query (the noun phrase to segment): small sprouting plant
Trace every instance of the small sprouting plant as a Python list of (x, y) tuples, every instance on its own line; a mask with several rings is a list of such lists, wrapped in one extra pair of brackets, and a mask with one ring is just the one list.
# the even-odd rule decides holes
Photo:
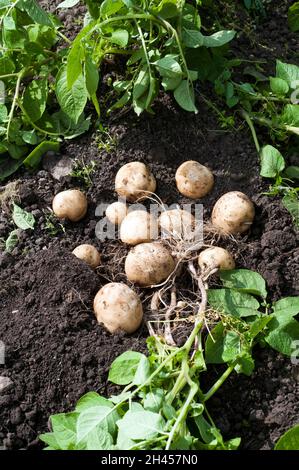
[(76, 160), (70, 176), (76, 179), (77, 180), (87, 188), (88, 188), (93, 185), (92, 184), (92, 175), (95, 173), (97, 165), (95, 161), (90, 161), (89, 163), (85, 163), (83, 159), (81, 160)]
[(49, 235), (54, 237), (60, 233), (65, 233), (65, 228), (63, 224), (59, 222), (53, 213), (54, 212), (44, 212), (45, 222), (45, 229), (49, 234)]

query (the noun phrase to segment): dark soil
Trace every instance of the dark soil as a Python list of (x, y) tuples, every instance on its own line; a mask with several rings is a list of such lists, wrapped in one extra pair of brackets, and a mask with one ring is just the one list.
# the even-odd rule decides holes
[[(216, 117), (199, 100), (200, 112), (195, 116), (178, 109), (169, 96), (161, 95), (155, 106), (155, 115), (138, 118), (132, 113), (115, 115), (106, 123), (110, 133), (99, 146), (97, 134), (91, 134), (62, 146), (62, 157), (76, 158), (85, 162), (95, 161), (97, 165), (90, 188), (86, 188), (78, 179), (67, 177), (55, 181), (46, 165), (37, 174), (19, 173), (18, 197), (20, 205), (35, 215), (37, 222), (35, 230), (22, 232), (19, 243), (11, 255), (0, 252), (0, 303), (1, 339), (6, 347), (5, 367), (0, 365), (0, 374), (11, 378), (13, 384), (0, 397), (0, 441), (9, 449), (31, 448), (39, 449), (38, 434), (46, 431), (49, 414), (71, 410), (79, 396), (90, 390), (96, 390), (103, 394), (108, 394), (107, 372), (113, 359), (126, 349), (145, 350), (146, 327), (131, 336), (121, 335), (112, 336), (96, 323), (92, 309), (92, 301), (95, 293), (108, 279), (123, 280), (123, 259), (118, 242), (101, 242), (95, 236), (95, 226), (99, 219), (94, 212), (99, 203), (115, 201), (113, 182), (117, 169), (125, 163), (136, 160), (147, 162), (158, 181), (157, 193), (167, 204), (191, 202), (179, 196), (174, 183), (174, 174), (179, 164), (186, 159), (197, 160), (211, 168), (216, 178), (215, 189), (203, 200), (205, 219), (209, 217), (213, 204), (220, 195), (231, 190), (241, 190), (255, 201), (257, 215), (250, 233), (234, 242), (229, 242), (238, 266), (256, 270), (265, 277), (272, 301), (286, 295), (299, 295), (299, 260), (298, 237), (290, 217), (278, 199), (262, 195), (269, 185), (259, 177), (259, 162), (249, 134), (244, 129), (238, 132), (220, 130)], [(267, 350), (258, 349), (255, 354), (256, 371), (251, 378), (233, 375), (211, 402), (210, 412), (226, 437), (241, 436), (243, 449), (271, 449), (279, 435), (298, 421), (299, 403), (299, 371), (289, 360)], [(275, 31), (262, 24), (257, 27), (253, 39), (242, 33), (238, 45), (240, 55), (245, 56), (249, 48), (255, 56), (266, 57), (273, 66), (275, 57), (291, 59), (294, 36), (287, 31), (286, 21), (287, 1), (279, 1), (269, 12), (267, 24), (275, 25)], [(84, 220), (76, 224), (64, 223), (64, 231), (55, 221), (55, 229), (49, 226), (49, 209), (54, 194), (68, 187), (81, 187), (87, 194), (90, 208)], [(103, 266), (95, 273), (69, 253), (80, 243), (93, 243), (103, 254)], [(6, 237), (12, 228), (9, 212), (4, 207), (0, 216), (0, 237)]]

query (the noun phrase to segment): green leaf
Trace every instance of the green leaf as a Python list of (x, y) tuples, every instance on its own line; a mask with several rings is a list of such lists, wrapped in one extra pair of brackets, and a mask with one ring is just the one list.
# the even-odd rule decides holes
[(16, 3), (16, 7), (23, 11), (25, 11), (31, 18), (36, 23), (48, 26), (52, 26), (53, 28), (53, 24), (50, 17), (39, 5), (36, 0), (20, 0)]
[(266, 342), (274, 349), (285, 355), (290, 356), (296, 351), (296, 345), (298, 345), (299, 339), (299, 322), (293, 319), (287, 317), (285, 318), (279, 315), (274, 317), (268, 325), (269, 332), (265, 338)]
[(40, 435), (39, 434), (39, 439), (45, 443), (53, 449), (57, 450), (61, 450), (61, 449), (57, 441), (56, 437), (54, 433), (45, 433)]
[(235, 367), (235, 371), (238, 373), (241, 373), (246, 375), (249, 376), (253, 373), (255, 366), (255, 364), (254, 360), (249, 352), (243, 352), (238, 359), (238, 363)]
[(270, 178), (274, 178), (280, 174), (284, 170), (285, 166), (285, 161), (283, 157), (279, 151), (274, 147), (270, 145), (267, 145), (262, 148), (261, 153), (261, 166), (260, 175), (264, 177)]
[(76, 442), (76, 425), (78, 417), (77, 413), (62, 413), (51, 416), (51, 423), (54, 435), (57, 442), (60, 448), (66, 450), (73, 446), (75, 446)]
[(136, 372), (134, 376), (133, 383), (138, 386), (138, 385), (142, 385), (150, 376), (150, 363), (147, 357), (143, 355), (142, 355), (138, 364)]
[(89, 433), (87, 439), (87, 450), (112, 450), (113, 448), (113, 439), (111, 435), (104, 427), (99, 426), (95, 428), (90, 432)]
[(232, 40), (235, 36), (236, 32), (232, 30), (222, 30), (224, 31), (219, 31), (210, 36), (203, 36), (203, 45), (206, 47), (220, 47), (226, 44)]
[(39, 139), (34, 129), (30, 131), (22, 131), (21, 135), (24, 142), (29, 144), (31, 145), (35, 145), (38, 143)]
[(145, 410), (149, 411), (156, 412), (158, 413), (161, 409), (163, 404), (164, 398), (164, 393), (163, 389), (159, 388), (158, 388), (147, 393), (144, 399), (144, 406)]
[(39, 80), (33, 80), (26, 88), (23, 98), (23, 105), (27, 114), (30, 118), (33, 123), (40, 119), (46, 109), (46, 105), (48, 96), (48, 82), (47, 77)]
[[(299, 105), (298, 105), (289, 104), (284, 107), (280, 120), (283, 125), (298, 126), (299, 126)], [(299, 86), (299, 81), (298, 84)]]
[(49, 151), (59, 152), (60, 145), (59, 142), (51, 141), (43, 141), (27, 156), (23, 162), (26, 167), (32, 168), (36, 168), (39, 164), (43, 155)]
[(127, 30), (117, 29), (119, 30), (114, 30), (109, 38), (111, 42), (120, 46), (121, 47), (126, 47), (128, 43), (129, 39), (129, 34)]
[(90, 407), (81, 412), (79, 415), (77, 423), (77, 443), (82, 442), (86, 440), (91, 432), (93, 432), (100, 427), (107, 429), (109, 433), (113, 435), (116, 429), (116, 422), (119, 418), (117, 411), (113, 409), (113, 405), (109, 401), (109, 406), (98, 406)]
[[(274, 450), (299, 450), (299, 424), (294, 426), (294, 427), (290, 429), (284, 434), (280, 438), (276, 444)], [(298, 6), (298, 11), (299, 9), (299, 4)]]
[(88, 393), (82, 396), (79, 400), (76, 405), (75, 411), (79, 413), (80, 413), (88, 409), (88, 408), (100, 406), (106, 406), (111, 407), (111, 405), (110, 401), (105, 398), (100, 396), (98, 393), (94, 392), (88, 392)]
[(72, 7), (77, 5), (80, 1), (81, 0), (65, 0), (56, 6), (57, 9), (62, 8), (72, 8)]
[(20, 207), (14, 203), (13, 206), (13, 211), (12, 218), (16, 226), (21, 229), (25, 230), (30, 229), (34, 229), (35, 221), (35, 219), (33, 215), (24, 210)]
[(299, 297), (288, 297), (281, 299), (273, 304), (272, 306), (275, 316), (279, 316), (283, 318), (291, 318), (299, 313)]
[(184, 28), (183, 30), (182, 39), (185, 45), (186, 46), (192, 48), (197, 48), (203, 46), (204, 42), (204, 37), (201, 32), (196, 30), (192, 30)]
[(259, 302), (255, 298), (248, 294), (241, 292), (236, 291), (232, 289), (208, 289), (208, 301), (211, 307), (217, 311), (226, 313), (239, 318), (254, 315), (258, 315)]
[(102, 17), (108, 17), (113, 15), (119, 11), (120, 9), (124, 7), (124, 4), (122, 0), (104, 0), (100, 7), (100, 12)]
[(126, 351), (118, 357), (113, 362), (111, 366), (109, 371), (108, 380), (118, 385), (126, 385), (132, 382), (134, 378), (139, 364), (144, 355), (138, 352), (132, 351)]
[(299, 2), (296, 2), (292, 5), (291, 5), (288, 11), (288, 24), (291, 31), (295, 32), (299, 31)]
[(14, 73), (15, 71), (15, 65), (13, 61), (10, 58), (6, 57), (0, 57), (0, 66), (1, 74), (5, 74), (3, 75)]
[(9, 235), (5, 242), (5, 251), (9, 253), (11, 253), (18, 243), (19, 239), (18, 237), (19, 231), (17, 230), (13, 230)]
[(295, 89), (298, 87), (299, 79), (299, 67), (296, 65), (280, 62), (282, 61), (277, 60), (276, 65), (276, 75), (277, 77), (286, 81), (290, 88)]
[(178, 2), (171, 0), (162, 0), (157, 7), (154, 6), (152, 10), (153, 13), (161, 18), (165, 19), (172, 18), (178, 15), (178, 8), (176, 4)]
[(67, 83), (67, 71), (64, 65), (60, 70), (57, 76), (56, 89), (56, 93), (58, 101), (62, 109), (67, 116), (76, 123), (77, 123), (85, 107), (87, 100), (87, 92), (83, 75), (80, 76), (75, 82), (69, 90)]
[(67, 59), (67, 65), (66, 69), (67, 77), (67, 86), (70, 90), (74, 84), (82, 75), (83, 70), (82, 66), (83, 54), (83, 50), (81, 42), (77, 42), (75, 41), (70, 49)]
[(6, 121), (8, 116), (8, 112), (6, 106), (4, 104), (0, 103), (0, 123), (4, 123)]
[(161, 83), (163, 87), (166, 91), (169, 90), (174, 90), (178, 87), (182, 80), (182, 76), (179, 76), (179, 75), (174, 78), (171, 78), (163, 77)]
[(276, 77), (270, 77), (270, 86), (273, 93), (279, 96), (284, 96), (288, 93), (289, 89), (289, 87), (288, 83), (284, 80), (280, 78)]
[(254, 320), (250, 325), (250, 335), (252, 339), (259, 335), (273, 318), (273, 315), (263, 315), (263, 316)]
[(96, 66), (93, 62), (91, 58), (88, 56), (86, 57), (85, 66), (85, 81), (87, 90), (90, 96), (94, 95), (96, 92), (98, 88), (99, 80), (99, 74), (98, 70)]
[(293, 218), (294, 223), (298, 228), (299, 226), (299, 205), (298, 194), (295, 193), (290, 191), (290, 192), (285, 195), (282, 199), (282, 203), (284, 207), (288, 210)]
[(171, 78), (175, 78), (183, 76), (182, 75), (182, 70), (180, 65), (177, 60), (177, 56), (175, 55), (169, 54), (160, 59), (155, 63), (160, 73), (163, 77)]
[(265, 280), (263, 279), (261, 275), (253, 271), (244, 269), (235, 269), (237, 270), (221, 271), (220, 276), (224, 286), (228, 288), (232, 288), (238, 291), (259, 296), (263, 298), (267, 298), (267, 293)]
[(174, 96), (177, 102), (181, 107), (183, 109), (187, 111), (197, 113), (198, 111), (195, 105), (194, 92), (192, 85), (190, 84), (188, 80), (182, 80), (180, 84), (175, 90), (174, 92)]
[(287, 178), (294, 179), (299, 179), (299, 166), (290, 166), (286, 168), (284, 174)]
[(144, 440), (151, 439), (163, 432), (165, 423), (163, 418), (160, 414), (149, 411), (128, 411), (121, 420), (117, 421), (117, 425), (120, 431), (121, 432), (130, 439), (135, 440)]
[(222, 322), (220, 322), (213, 328), (211, 332), (207, 338), (205, 348), (205, 355), (206, 363), (211, 364), (217, 364), (226, 362), (230, 362), (236, 359), (239, 354), (240, 354), (241, 350), (240, 336), (233, 331), (228, 331), (226, 334), (224, 326)]

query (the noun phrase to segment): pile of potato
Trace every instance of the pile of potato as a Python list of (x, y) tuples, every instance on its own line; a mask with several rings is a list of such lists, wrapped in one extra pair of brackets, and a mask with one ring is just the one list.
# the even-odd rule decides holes
[[(164, 282), (170, 277), (176, 268), (176, 258), (165, 245), (159, 234), (185, 240), (191, 240), (196, 221), (192, 214), (181, 209), (174, 209), (162, 212), (158, 219), (144, 210), (134, 210), (130, 212), (126, 202), (117, 201), (111, 204), (106, 211), (106, 216), (109, 221), (119, 227), (119, 235), (122, 242), (132, 247), (125, 260), (125, 273), (129, 281), (142, 287), (152, 287)], [(142, 322), (143, 314), (142, 304), (137, 294), (125, 284), (112, 282), (101, 288), (94, 299), (94, 309), (98, 322), (103, 324), (111, 334), (120, 330), (131, 333), (137, 330)], [(224, 194), (216, 203), (212, 211), (211, 222), (215, 230), (221, 234), (234, 235), (243, 233), (249, 229), (253, 222), (255, 214), (254, 205), (246, 195), (237, 191)], [(156, 188), (156, 181), (154, 176), (146, 165), (140, 162), (131, 162), (120, 168), (115, 179), (115, 190), (117, 194), (132, 203), (143, 200), (154, 195)], [(195, 161), (185, 161), (176, 171), (175, 179), (178, 191), (183, 195), (191, 199), (199, 199), (208, 194), (214, 186), (214, 176), (208, 168)], [(80, 190), (66, 190), (56, 195), (53, 201), (53, 211), (58, 218), (65, 218), (75, 223), (86, 216), (88, 206), (86, 197)], [(199, 252), (198, 263), (203, 278), (219, 270), (234, 269), (235, 263), (230, 253), (222, 248), (214, 246)], [(75, 248), (73, 254), (95, 269), (101, 264), (101, 255), (94, 246), (85, 244)]]

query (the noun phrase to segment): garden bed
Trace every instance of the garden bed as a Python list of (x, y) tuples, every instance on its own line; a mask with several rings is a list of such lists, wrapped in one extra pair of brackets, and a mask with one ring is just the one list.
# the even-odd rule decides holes
[[(292, 224), (291, 218), (278, 199), (265, 196), (269, 184), (260, 178), (258, 158), (249, 133), (244, 129), (236, 131), (221, 129), (216, 117), (198, 97), (199, 112), (196, 116), (180, 110), (169, 96), (161, 94), (154, 105), (154, 116), (144, 114), (139, 118), (131, 112), (112, 116), (104, 122), (109, 132), (100, 146), (95, 132), (62, 145), (60, 158), (84, 160), (85, 165), (95, 160), (96, 168), (91, 177), (92, 183), (88, 190), (78, 179), (67, 176), (57, 180), (53, 176), (53, 158), (46, 158), (39, 173), (20, 172), (9, 181), (16, 181), (17, 200), (21, 207), (33, 213), (37, 221), (35, 232), (23, 231), (21, 241), (11, 254), (0, 253), (0, 303), (1, 339), (6, 347), (6, 364), (0, 367), (0, 375), (9, 377), (13, 383), (0, 395), (0, 439), (8, 449), (42, 448), (37, 436), (48, 429), (49, 414), (71, 410), (79, 397), (92, 389), (106, 395), (112, 388), (107, 382), (107, 372), (112, 361), (122, 352), (129, 349), (145, 351), (146, 326), (133, 335), (110, 335), (96, 322), (92, 309), (93, 296), (109, 279), (124, 281), (123, 259), (119, 254), (120, 242), (101, 242), (95, 238), (95, 227), (99, 219), (94, 212), (99, 203), (115, 201), (113, 186), (116, 171), (125, 163), (137, 160), (148, 164), (157, 180), (157, 193), (166, 204), (190, 202), (177, 193), (174, 181), (175, 171), (185, 159), (196, 160), (212, 169), (216, 182), (213, 191), (202, 200), (205, 219), (209, 218), (213, 204), (225, 192), (237, 190), (247, 194), (256, 205), (256, 219), (249, 234), (229, 243), (238, 266), (258, 271), (266, 280), (271, 299), (299, 295), (299, 263), (298, 234)], [(277, 353), (259, 348), (255, 351), (256, 371), (251, 377), (232, 375), (221, 391), (211, 400), (210, 411), (225, 438), (241, 436), (243, 449), (271, 449), (281, 433), (298, 422), (299, 369)], [(239, 56), (266, 58), (273, 68), (275, 58), (294, 60), (297, 38), (287, 31), (286, 14), (288, 2), (281, 1), (270, 9), (264, 24), (258, 25), (250, 41), (244, 32), (237, 43), (235, 52)], [(79, 223), (65, 225), (65, 233), (58, 227), (50, 229), (48, 215), (54, 193), (70, 187), (80, 187), (87, 193), (89, 208), (86, 217)], [(103, 266), (96, 273), (69, 253), (80, 243), (93, 243), (103, 255)], [(0, 221), (0, 236), (6, 237), (12, 228), (9, 213), (3, 205)], [(72, 10), (75, 19), (77, 10)]]

